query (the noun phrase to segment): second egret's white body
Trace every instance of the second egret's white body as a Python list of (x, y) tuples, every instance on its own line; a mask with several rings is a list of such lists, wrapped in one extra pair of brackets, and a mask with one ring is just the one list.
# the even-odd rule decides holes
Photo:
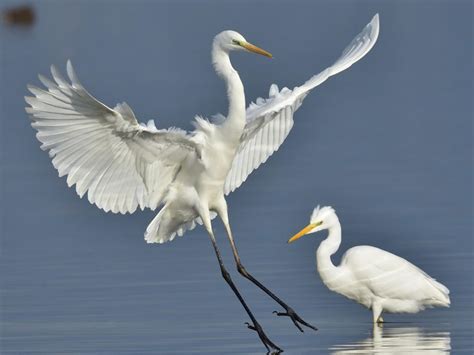
[(317, 270), (323, 282), (329, 289), (357, 302), (372, 310), (374, 323), (383, 321), (381, 316), (382, 312), (397, 313), (415, 313), (426, 308), (437, 306), (450, 307), (449, 290), (423, 271), (408, 261), (394, 254), (372, 246), (357, 246), (349, 249), (343, 256), (339, 266), (335, 266), (331, 261), (331, 257), (338, 249), (341, 243), (341, 225), (335, 211), (330, 207), (318, 208), (313, 211), (310, 224), (289, 240), (290, 243), (304, 235), (327, 229), (329, 234), (326, 239), (322, 241), (316, 253)]

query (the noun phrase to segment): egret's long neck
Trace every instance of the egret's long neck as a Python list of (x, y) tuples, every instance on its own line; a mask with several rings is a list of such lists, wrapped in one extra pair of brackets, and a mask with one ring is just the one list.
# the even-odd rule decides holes
[(212, 61), (217, 74), (224, 80), (226, 84), (229, 107), (227, 118), (225, 122), (223, 123), (222, 128), (226, 130), (226, 136), (230, 138), (232, 133), (239, 139), (245, 125), (245, 97), (244, 88), (240, 78), (236, 70), (232, 66), (228, 53), (224, 51), (215, 43), (212, 50)]
[(336, 281), (339, 276), (339, 271), (337, 266), (332, 263), (331, 257), (338, 249), (341, 243), (341, 226), (336, 216), (336, 219), (334, 223), (328, 230), (329, 232), (327, 238), (323, 241), (321, 243), (316, 253), (317, 265), (317, 269), (324, 283), (330, 288), (332, 281)]

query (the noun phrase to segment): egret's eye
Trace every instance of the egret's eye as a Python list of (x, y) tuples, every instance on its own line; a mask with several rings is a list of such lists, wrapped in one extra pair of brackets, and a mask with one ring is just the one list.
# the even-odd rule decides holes
[(240, 41), (234, 39), (231, 41), (235, 44), (240, 46), (241, 45)]

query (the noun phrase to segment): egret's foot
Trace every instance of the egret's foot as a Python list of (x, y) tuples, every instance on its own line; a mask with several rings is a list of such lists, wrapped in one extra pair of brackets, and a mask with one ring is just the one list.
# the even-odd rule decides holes
[(378, 324), (382, 325), (383, 322), (384, 324), (384, 320), (382, 316), (379, 316), (376, 322)]
[(315, 331), (319, 330), (318, 329), (305, 321), (290, 307), (286, 307), (286, 312), (280, 312), (274, 311), (273, 313), (278, 315), (279, 316), (285, 316), (290, 317), (295, 326), (302, 332), (304, 332), (303, 328), (300, 326), (303, 325)]
[(254, 322), (254, 324), (250, 324), (246, 322), (247, 327), (252, 330), (256, 331), (260, 339), (266, 348), (268, 352), (267, 354), (272, 355), (274, 355), (282, 353), (283, 351), (281, 348), (276, 345), (267, 337), (262, 328), (258, 322)]

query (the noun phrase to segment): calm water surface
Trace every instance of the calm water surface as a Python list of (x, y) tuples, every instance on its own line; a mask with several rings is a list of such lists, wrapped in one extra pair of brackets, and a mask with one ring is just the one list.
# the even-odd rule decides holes
[[(301, 334), (288, 319), (275, 317), (271, 312), (279, 309), (268, 297), (234, 272), (231, 255), (220, 224), (216, 223), (217, 239), (236, 282), (270, 338), (289, 354), (354, 354), (473, 353), (472, 156), (472, 53), (465, 45), (472, 46), (472, 4), (466, 1), (428, 2), (329, 1), (311, 2), (185, 2), (39, 1), (35, 3), (38, 21), (32, 29), (0, 28), (1, 108), (1, 255), (0, 262), (1, 330), (0, 353), (5, 354), (146, 354), (262, 354), (264, 349), (253, 332), (243, 324), (248, 320), (238, 301), (221, 278), (208, 238), (201, 228), (167, 245), (145, 245), (142, 234), (154, 214), (148, 210), (128, 217), (105, 214), (77, 197), (53, 169), (46, 153), (41, 152), (23, 108), (26, 83), (37, 83), (36, 73), (46, 73), (51, 62), (63, 67), (67, 58), (71, 58), (84, 85), (110, 106), (125, 99), (143, 121), (156, 117), (157, 126), (177, 125), (187, 129), (194, 114), (210, 115), (227, 109), (222, 84), (210, 68), (210, 38), (228, 27), (242, 31), (248, 39), (273, 52), (275, 61), (248, 55), (236, 55), (234, 61), (242, 76), (249, 99), (266, 94), (271, 82), (293, 87), (332, 62), (350, 40), (377, 11), (381, 17), (381, 37), (372, 52), (352, 69), (334, 78), (308, 97), (297, 116), (295, 127), (281, 150), (249, 178), (245, 185), (229, 197), (231, 223), (246, 268), (320, 330)], [(428, 310), (416, 315), (386, 315), (383, 329), (372, 327), (370, 311), (325, 289), (316, 273), (314, 252), (322, 235), (307, 238), (288, 247), (285, 240), (302, 226), (317, 203), (335, 206), (343, 226), (343, 244), (333, 260), (338, 263), (344, 250), (360, 243), (378, 246), (405, 257), (448, 286), (452, 296), (452, 308)], [(5, 6), (18, 1), (6, 0), (0, 3)]]
[[(3, 297), (4, 301), (3, 348), (5, 352), (76, 353), (194, 353), (198, 354), (213, 353), (262, 353), (262, 348), (255, 336), (243, 323), (247, 320), (238, 303), (221, 279), (204, 235), (197, 233), (196, 237), (177, 241), (179, 251), (160, 254), (160, 262), (138, 255), (139, 250), (146, 256), (147, 252), (138, 245), (132, 249), (114, 248), (109, 252), (105, 248), (100, 252), (89, 245), (52, 251), (48, 258), (29, 255), (29, 268), (22, 266), (19, 260), (4, 258), (3, 262), (10, 271), (4, 282)], [(430, 350), (433, 354), (465, 351), (469, 353), (472, 349), (472, 324), (466, 313), (472, 312), (469, 286), (460, 281), (448, 283), (453, 293), (453, 308), (431, 310), (415, 315), (385, 315), (387, 323), (382, 328), (372, 327), (370, 312), (351, 302), (326, 290), (315, 273), (312, 259), (303, 267), (295, 267), (290, 261), (282, 262), (288, 252), (262, 253), (270, 245), (263, 243), (249, 243), (253, 246), (241, 248), (246, 259), (251, 260), (247, 265), (260, 279), (291, 304), (309, 321), (321, 329), (317, 332), (299, 333), (287, 319), (275, 317), (271, 312), (279, 309), (264, 294), (236, 275), (235, 279), (269, 335), (290, 354), (332, 353), (336, 354), (399, 353), (412, 353)], [(425, 270), (436, 270), (436, 264), (447, 265), (451, 257), (427, 256), (432, 262), (422, 264)], [(467, 259), (461, 256), (459, 265), (466, 269), (471, 266)]]

